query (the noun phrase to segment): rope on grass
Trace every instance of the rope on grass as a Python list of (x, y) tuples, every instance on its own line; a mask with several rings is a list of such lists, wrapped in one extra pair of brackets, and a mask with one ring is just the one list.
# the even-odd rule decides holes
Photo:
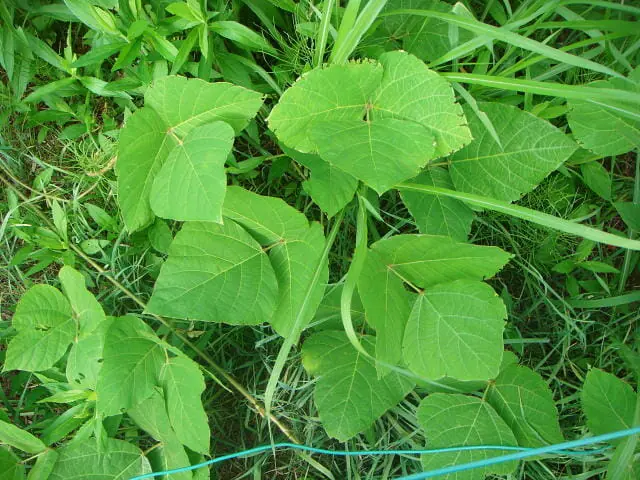
[(397, 480), (421, 480), (434, 477), (498, 464), (545, 454), (553, 454), (559, 456), (567, 456), (590, 455), (604, 452), (608, 447), (585, 450), (573, 450), (578, 448), (634, 435), (640, 434), (640, 427), (636, 427), (602, 435), (536, 448), (493, 445), (466, 446), (416, 450), (372, 450), (350, 451), (330, 450), (289, 443), (280, 443), (255, 447), (250, 449), (225, 455), (197, 464), (165, 471), (154, 472), (133, 477), (129, 480), (141, 480), (194, 470), (236, 458), (253, 455), (271, 450), (284, 449), (290, 449), (326, 455), (347, 457), (356, 456), (405, 455), (432, 454), (456, 452), (486, 450), (498, 450), (515, 452), (478, 461), (455, 465), (403, 477)]

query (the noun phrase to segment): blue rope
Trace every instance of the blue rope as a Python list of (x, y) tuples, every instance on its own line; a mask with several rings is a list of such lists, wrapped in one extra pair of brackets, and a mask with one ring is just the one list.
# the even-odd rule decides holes
[(640, 426), (603, 435), (537, 448), (492, 445), (451, 447), (435, 449), (411, 450), (377, 450), (355, 451), (336, 451), (289, 443), (282, 443), (259, 446), (246, 450), (225, 455), (197, 464), (165, 471), (154, 472), (133, 477), (129, 480), (142, 480), (167, 475), (195, 470), (200, 468), (240, 457), (252, 455), (276, 449), (293, 449), (306, 452), (345, 457), (368, 455), (407, 455), (430, 454), (470, 451), (487, 450), (515, 451), (515, 453), (494, 457), (479, 461), (434, 470), (404, 477), (397, 480), (420, 480), (446, 474), (484, 467), (543, 454), (550, 453), (569, 456), (594, 454), (603, 452), (608, 447), (581, 451), (571, 451), (575, 448), (590, 445), (637, 434), (640, 434)]

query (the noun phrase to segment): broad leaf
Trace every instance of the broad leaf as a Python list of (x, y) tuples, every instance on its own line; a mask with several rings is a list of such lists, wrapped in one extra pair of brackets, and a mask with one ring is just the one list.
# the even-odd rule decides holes
[(313, 70), (299, 78), (292, 87), (286, 90), (268, 118), (270, 128), (286, 146), (305, 153), (316, 152), (316, 147), (309, 135), (309, 129), (312, 123), (319, 120), (328, 121), (361, 120), (365, 112), (365, 105), (382, 79), (382, 66), (371, 62), (343, 64)]
[[(581, 146), (603, 156), (611, 156), (625, 153), (637, 147), (640, 143), (640, 108), (637, 102), (616, 102), (609, 100), (604, 105), (596, 98), (589, 100), (569, 100), (570, 109), (567, 118), (575, 138)], [(630, 81), (614, 78), (604, 81), (600, 80), (589, 84), (589, 87), (615, 89), (626, 92), (631, 96), (640, 94), (640, 68), (636, 68), (629, 76)]]
[(472, 137), (466, 123), (462, 108), (455, 101), (454, 94), (449, 82), (430, 69), (421, 61), (412, 55), (400, 51), (386, 53), (380, 56), (379, 61), (384, 68), (383, 78), (372, 102), (372, 119), (393, 118), (417, 123), (425, 127), (435, 139), (435, 148), (433, 158), (449, 155), (471, 141)]
[(41, 440), (25, 430), (21, 429), (15, 425), (0, 420), (0, 443), (6, 444), (25, 452), (33, 454), (37, 454), (45, 450), (47, 447)]
[[(400, 402), (414, 386), (411, 381), (392, 372), (379, 380), (374, 363), (354, 349), (344, 333), (340, 331), (323, 331), (312, 336), (304, 342), (302, 352), (304, 368), (312, 375), (318, 377), (315, 385), (314, 398), (323, 425), (329, 435), (341, 441), (345, 441), (368, 428), (388, 410)], [(372, 343), (370, 337), (363, 337), (362, 342), (368, 349)]]
[[(613, 375), (593, 367), (588, 373), (585, 380), (581, 396), (583, 409), (587, 420), (587, 425), (593, 434), (600, 435), (619, 430), (627, 429), (633, 427), (636, 401), (636, 395), (631, 386)], [(621, 440), (615, 440), (610, 443), (618, 444)]]
[(87, 336), (79, 339), (73, 343), (67, 358), (66, 373), (67, 381), (76, 388), (90, 389), (95, 391), (99, 373), (103, 363), (103, 351), (106, 334), (110, 327), (113, 317), (108, 317), (106, 321), (100, 324), (99, 327)]
[(226, 178), (224, 170), (224, 164), (233, 144), (234, 130), (225, 122), (214, 122), (196, 128), (189, 132), (181, 142), (172, 149), (154, 181), (150, 195), (151, 207), (155, 214), (161, 217), (185, 221), (206, 221), (222, 223), (222, 208), (226, 187)]
[(17, 305), (12, 324), (19, 334), (11, 340), (8, 348), (4, 365), (4, 371), (17, 369), (29, 371), (42, 371), (51, 367), (63, 356), (76, 333), (76, 328), (71, 307), (63, 295), (56, 288), (46, 285), (36, 285), (25, 293)]
[(324, 160), (318, 155), (301, 153), (283, 146), (283, 151), (290, 157), (311, 171), (311, 175), (309, 179), (303, 182), (303, 188), (311, 197), (316, 204), (330, 217), (336, 214), (350, 202), (356, 191), (358, 183), (357, 179)]
[(101, 306), (94, 296), (87, 290), (85, 277), (78, 271), (68, 266), (64, 266), (60, 271), (58, 275), (64, 292), (70, 303), (74, 317), (78, 325), (80, 338), (86, 336), (99, 326), (99, 324), (105, 320), (105, 315)]
[(466, 112), (474, 141), (453, 155), (450, 171), (453, 182), (458, 190), (506, 201), (514, 201), (532, 190), (548, 175), (559, 167), (578, 147), (569, 137), (548, 122), (512, 106), (496, 103), (485, 103), (480, 106), (493, 125), (501, 141), (501, 146), (496, 142), (476, 115)]
[(612, 179), (608, 171), (598, 161), (593, 161), (581, 165), (580, 168), (585, 185), (588, 187), (602, 198), (609, 201), (612, 201)]
[[(516, 446), (516, 439), (507, 425), (498, 415), (489, 404), (478, 398), (464, 395), (434, 393), (425, 398), (420, 405), (417, 412), (418, 420), (425, 432), (428, 442), (428, 448), (438, 448), (458, 446), (493, 445)], [(422, 467), (428, 471), (452, 465), (458, 465), (470, 462), (484, 460), (509, 453), (498, 450), (474, 450), (467, 451), (422, 455)], [(441, 476), (445, 480), (482, 480), (489, 474), (507, 475), (515, 470), (517, 462), (507, 462)]]
[(13, 453), (0, 445), (0, 475), (3, 480), (21, 480), (25, 479), (25, 468), (18, 457)]
[(466, 280), (459, 281), (432, 286), (418, 296), (406, 326), (403, 344), (403, 356), (410, 369), (422, 377), (435, 380), (444, 377), (452, 377), (459, 380), (486, 380), (495, 377), (499, 372), (503, 350), (503, 334), (506, 309), (502, 301), (489, 285), (481, 282)]
[(561, 443), (563, 438), (558, 419), (558, 412), (555, 406), (551, 390), (539, 374), (526, 367), (513, 364), (503, 369), (495, 380), (490, 385), (485, 397), (486, 401), (491, 405), (512, 430), (520, 446), (539, 447), (548, 444)]
[(127, 442), (111, 438), (107, 438), (99, 445), (97, 441), (90, 441), (79, 443), (64, 447), (59, 450), (59, 456), (49, 480), (83, 480), (90, 478), (102, 480), (121, 480), (147, 473), (151, 471), (148, 461), (137, 447)]
[[(456, 240), (465, 241), (470, 233), (473, 216), (472, 210), (463, 202), (450, 198), (432, 195), (425, 195), (420, 193), (402, 190), (401, 195), (402, 199), (415, 221), (420, 232), (425, 234), (440, 235), (448, 236)], [(426, 169), (410, 182), (414, 183), (452, 189), (454, 187), (447, 170), (437, 167)]]
[(311, 124), (311, 139), (318, 148), (320, 156), (332, 165), (361, 180), (381, 194), (402, 181), (415, 176), (426, 163), (433, 157), (434, 141), (428, 130), (418, 123), (386, 118), (370, 122), (358, 120), (329, 121), (315, 122)]
[(188, 358), (181, 356), (169, 358), (163, 366), (160, 375), (160, 383), (165, 392), (168, 414), (171, 425), (181, 443), (198, 453), (209, 454), (210, 433), (207, 415), (202, 404), (201, 395), (205, 388), (204, 378), (197, 364)]
[(153, 394), (154, 386), (158, 384), (158, 377), (165, 358), (164, 350), (159, 344), (148, 339), (148, 335), (154, 333), (147, 325), (136, 317), (128, 316), (114, 319), (106, 335), (103, 354), (104, 361), (98, 377), (96, 390), (97, 398), (96, 411), (105, 416), (117, 415), (138, 404)]
[(261, 106), (263, 101), (261, 94), (232, 84), (223, 82), (211, 83), (198, 79), (190, 79), (180, 76), (166, 76), (155, 82), (145, 93), (145, 106), (154, 109), (171, 132), (180, 138), (184, 138), (190, 131), (202, 125), (217, 121), (222, 121), (231, 125), (237, 134), (245, 128)]
[(239, 224), (227, 219), (223, 225), (194, 222), (185, 224), (170, 246), (168, 259), (163, 265), (147, 310), (157, 314), (177, 318), (222, 322), (232, 324), (258, 324), (271, 320), (275, 307), (275, 298), (278, 291), (276, 276), (267, 256), (258, 243)]

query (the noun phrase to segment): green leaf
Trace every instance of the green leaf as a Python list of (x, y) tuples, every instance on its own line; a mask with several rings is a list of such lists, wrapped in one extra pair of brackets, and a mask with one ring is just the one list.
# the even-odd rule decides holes
[(505, 306), (500, 298), (489, 285), (481, 282), (466, 280), (459, 280), (455, 282), (434, 285), (419, 295), (413, 307), (404, 333), (403, 350), (404, 360), (412, 371), (424, 378), (436, 380), (446, 376), (464, 381), (479, 380), (487, 380), (496, 376), (499, 371), (504, 348), (503, 341), (504, 321), (507, 315)]
[(97, 398), (96, 411), (105, 416), (117, 415), (136, 405), (152, 395), (154, 386), (158, 384), (158, 375), (165, 359), (164, 349), (158, 344), (148, 339), (148, 335), (153, 335), (153, 331), (137, 317), (126, 316), (114, 319), (107, 333), (104, 345), (103, 364), (98, 377), (96, 390)]
[(502, 147), (489, 135), (481, 121), (474, 114), (467, 114), (474, 141), (453, 155), (450, 170), (452, 180), (458, 190), (502, 200), (511, 201), (518, 200), (522, 195), (531, 191), (549, 174), (559, 167), (578, 147), (562, 132), (548, 122), (512, 106), (495, 103), (481, 103), (480, 106), (492, 123), (501, 141)]
[(150, 473), (151, 469), (147, 460), (140, 450), (135, 446), (127, 442), (111, 438), (106, 438), (102, 442), (94, 441), (88, 441), (66, 446), (58, 450), (59, 457), (49, 480), (83, 480), (89, 478), (98, 478), (102, 480), (120, 480), (143, 474)]
[[(420, 232), (425, 234), (444, 235), (460, 241), (465, 241), (470, 233), (473, 216), (472, 210), (463, 202), (450, 198), (435, 196), (431, 196), (409, 191), (401, 191), (401, 197), (415, 221)], [(453, 184), (447, 170), (439, 167), (427, 169), (410, 182), (414, 183), (453, 189)]]
[(208, 454), (210, 441), (210, 433), (207, 416), (201, 400), (201, 395), (205, 388), (204, 378), (198, 366), (195, 362), (184, 356), (176, 356), (167, 360), (163, 366), (160, 375), (160, 382), (165, 391), (168, 415), (172, 426), (180, 442), (197, 453)]
[(44, 480), (49, 479), (57, 461), (59, 456), (58, 452), (52, 449), (50, 449), (38, 456), (36, 462), (29, 472), (27, 479), (30, 480)]
[(210, 30), (250, 50), (275, 54), (276, 52), (269, 42), (260, 35), (244, 25), (234, 21), (220, 21), (212, 22), (209, 26)]
[(327, 121), (362, 120), (365, 110), (365, 105), (382, 79), (382, 66), (367, 62), (332, 66), (313, 70), (299, 78), (280, 98), (279, 102), (273, 109), (268, 119), (269, 127), (286, 146), (305, 153), (315, 152), (316, 148), (309, 135), (309, 128), (312, 123), (319, 120)]
[(73, 343), (67, 358), (66, 371), (66, 376), (70, 385), (79, 388), (95, 390), (98, 379), (98, 376), (103, 364), (103, 352), (106, 333), (109, 329), (112, 323), (113, 317), (108, 317), (105, 321), (100, 324), (92, 333), (79, 339)]
[(389, 118), (369, 122), (344, 120), (318, 121), (311, 124), (311, 139), (318, 148), (320, 156), (332, 165), (361, 180), (381, 194), (400, 182), (416, 175), (420, 170), (433, 157), (434, 141), (427, 129), (417, 123)]
[(594, 161), (594, 162), (585, 163), (580, 166), (581, 171), (585, 185), (588, 187), (602, 198), (609, 201), (612, 201), (612, 180), (607, 170), (598, 162)]
[(64, 266), (58, 274), (63, 290), (69, 301), (72, 309), (74, 318), (78, 325), (80, 337), (86, 336), (98, 327), (106, 318), (103, 310), (100, 304), (95, 298), (87, 289), (84, 275), (69, 266)]
[(326, 214), (330, 218), (335, 215), (350, 202), (356, 191), (358, 183), (357, 179), (327, 162), (323, 160), (320, 156), (312, 154), (305, 154), (282, 146), (283, 151), (294, 160), (312, 171), (309, 179), (303, 182), (303, 188)]
[[(345, 334), (340, 331), (323, 331), (312, 336), (304, 342), (302, 352), (304, 368), (317, 379), (314, 392), (314, 398), (323, 426), (329, 435), (341, 441), (345, 441), (368, 428), (388, 410), (400, 402), (415, 387), (412, 382), (394, 372), (390, 373), (380, 380), (373, 362), (354, 349)], [(372, 344), (371, 337), (362, 337), (362, 342), (368, 349)]]
[(0, 446), (0, 474), (4, 480), (21, 480), (25, 479), (25, 468), (18, 457), (6, 448)]
[[(640, 106), (637, 102), (633, 103), (625, 100), (616, 101), (610, 100), (603, 104), (597, 97), (590, 99), (574, 99), (569, 101), (570, 108), (567, 118), (574, 136), (581, 146), (594, 152), (601, 156), (611, 156), (625, 153), (640, 145)], [(629, 96), (638, 96), (640, 92), (640, 68), (636, 68), (629, 76), (629, 81), (622, 79), (612, 78), (607, 81), (598, 81), (591, 83), (589, 87), (597, 88), (614, 89)]]
[(230, 219), (222, 225), (207, 223), (186, 223), (171, 244), (168, 258), (162, 268), (147, 308), (149, 312), (176, 318), (222, 322), (232, 324), (258, 324), (271, 320), (275, 307), (275, 299), (278, 289), (276, 276), (267, 256), (259, 244), (239, 225)]
[[(600, 435), (619, 430), (627, 429), (633, 427), (636, 399), (636, 395), (631, 386), (613, 375), (593, 367), (587, 374), (581, 396), (583, 408), (589, 429), (594, 435)], [(610, 442), (617, 445), (622, 440), (614, 440)]]
[(233, 144), (234, 130), (225, 122), (214, 122), (194, 129), (172, 149), (155, 179), (150, 194), (151, 207), (155, 214), (161, 217), (184, 221), (206, 221), (222, 223), (222, 206), (226, 190), (226, 180), (224, 164)]
[(615, 202), (614, 205), (618, 213), (629, 228), (636, 231), (640, 231), (640, 203), (624, 202)]
[(16, 369), (30, 371), (41, 371), (50, 368), (63, 356), (76, 334), (76, 328), (69, 303), (61, 293), (53, 287), (46, 285), (36, 285), (27, 291), (18, 303), (12, 322), (13, 327), (18, 331), (18, 335), (11, 340), (8, 347), (4, 366), (5, 371)]
[(84, 0), (64, 0), (64, 3), (75, 17), (91, 29), (109, 35), (117, 35), (122, 37), (116, 26), (115, 18), (110, 12), (94, 6)]
[[(435, 393), (428, 396), (421, 403), (417, 412), (418, 421), (424, 430), (429, 441), (428, 448), (443, 448), (457, 446), (492, 445), (517, 446), (516, 439), (507, 425), (498, 415), (489, 404), (478, 398), (464, 395)], [(509, 453), (498, 450), (474, 450), (468, 451), (422, 455), (422, 467), (427, 471), (453, 465), (458, 465), (487, 459)], [(442, 476), (442, 480), (481, 480), (491, 474), (505, 475), (514, 472), (518, 462), (508, 462)]]
[(43, 451), (48, 447), (39, 439), (30, 433), (12, 424), (0, 420), (0, 443), (7, 444), (22, 451), (32, 454), (37, 454)]
[(173, 238), (171, 230), (164, 220), (157, 218), (153, 225), (147, 231), (149, 241), (154, 249), (163, 254), (167, 254)]
[(512, 430), (517, 440), (519, 445), (527, 447), (540, 447), (548, 444), (561, 443), (564, 439), (559, 425), (558, 414), (550, 388), (540, 375), (527, 367), (511, 364), (501, 371), (495, 381), (491, 382), (485, 396), (486, 401), (491, 405)]
[(429, 130), (436, 142), (433, 158), (449, 155), (471, 141), (472, 137), (466, 123), (462, 108), (455, 101), (453, 90), (447, 81), (429, 68), (417, 58), (404, 52), (389, 52), (380, 56), (379, 62), (384, 66), (384, 74), (380, 85), (372, 101), (372, 117), (374, 121), (380, 118), (392, 118), (419, 123)]

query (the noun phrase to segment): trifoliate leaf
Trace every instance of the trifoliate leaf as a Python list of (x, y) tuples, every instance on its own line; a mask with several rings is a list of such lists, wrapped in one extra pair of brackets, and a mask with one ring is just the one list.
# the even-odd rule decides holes
[[(379, 62), (384, 68), (383, 79), (372, 101), (372, 118), (374, 123), (380, 118), (391, 118), (415, 122), (425, 127), (435, 139), (435, 149), (430, 157), (435, 158), (451, 154), (472, 140), (462, 109), (455, 101), (453, 90), (447, 81), (429, 68), (416, 57), (405, 52), (387, 52), (379, 57)], [(393, 142), (392, 137), (387, 140)]]
[(455, 282), (434, 285), (419, 295), (412, 309), (405, 331), (403, 345), (404, 360), (412, 371), (424, 378), (435, 380), (444, 377), (452, 377), (459, 380), (486, 380), (494, 377), (498, 374), (504, 347), (503, 342), (504, 321), (506, 317), (506, 309), (501, 299), (489, 285), (477, 281), (459, 280)]
[(64, 292), (69, 301), (73, 311), (73, 315), (79, 327), (79, 336), (83, 337), (89, 334), (105, 320), (105, 314), (100, 304), (93, 295), (87, 290), (85, 276), (70, 266), (64, 266), (60, 271), (58, 275)]
[[(408, 191), (401, 191), (401, 197), (415, 221), (420, 232), (425, 234), (440, 235), (448, 236), (456, 240), (465, 241), (470, 233), (473, 216), (472, 210), (464, 203), (458, 200), (438, 195), (427, 195), (420, 193)], [(453, 183), (450, 178), (448, 171), (442, 168), (437, 167), (426, 169), (409, 182), (450, 189), (454, 189)]]
[(343, 171), (324, 160), (318, 155), (301, 153), (283, 146), (283, 151), (290, 157), (311, 171), (311, 175), (309, 179), (303, 182), (303, 188), (311, 197), (316, 204), (330, 217), (334, 216), (351, 201), (357, 189), (358, 181), (356, 178)]
[(506, 201), (514, 201), (532, 190), (548, 175), (559, 167), (578, 147), (569, 137), (550, 123), (516, 107), (498, 103), (485, 103), (480, 106), (492, 123), (501, 141), (501, 146), (497, 144), (476, 115), (466, 112), (474, 141), (453, 155), (450, 171), (453, 182), (458, 190)]
[(311, 124), (316, 121), (362, 120), (365, 110), (365, 105), (382, 79), (382, 67), (374, 63), (351, 63), (346, 65), (334, 65), (324, 68), (313, 70), (299, 78), (280, 98), (279, 102), (273, 109), (268, 119), (269, 127), (286, 146), (304, 153), (314, 152), (317, 148), (309, 136)]
[(195, 222), (186, 222), (171, 244), (168, 258), (162, 267), (152, 297), (147, 306), (149, 312), (176, 318), (210, 321), (233, 324), (258, 324), (270, 320), (273, 315), (278, 288), (276, 276), (266, 254), (258, 243), (239, 224), (227, 219), (223, 225)]
[(162, 167), (156, 176), (150, 194), (151, 207), (155, 214), (161, 217), (184, 221), (206, 221), (222, 223), (222, 207), (226, 189), (226, 176), (224, 170), (224, 164), (233, 144), (234, 130), (225, 122), (214, 122), (193, 129), (172, 149)]
[(158, 384), (158, 377), (165, 358), (164, 350), (161, 345), (148, 339), (148, 335), (153, 335), (153, 331), (143, 322), (136, 317), (126, 316), (114, 319), (107, 332), (104, 344), (103, 356), (104, 360), (98, 378), (96, 390), (97, 398), (96, 411), (105, 416), (117, 415), (138, 404), (153, 394), (154, 386)]
[[(317, 379), (314, 392), (314, 398), (323, 426), (329, 435), (341, 441), (345, 441), (368, 428), (388, 410), (400, 402), (415, 387), (411, 381), (393, 371), (380, 380), (372, 361), (353, 348), (345, 334), (340, 331), (324, 331), (315, 334), (305, 341), (302, 351), (303, 361), (306, 370)], [(370, 349), (372, 345), (372, 338), (364, 337), (360, 340), (366, 348)]]
[[(567, 117), (573, 135), (581, 146), (603, 156), (613, 156), (629, 152), (640, 144), (640, 107), (637, 102), (619, 102), (608, 100), (603, 101), (597, 98), (586, 100), (579, 100), (573, 99), (568, 102), (570, 108)], [(588, 84), (589, 87), (615, 89), (626, 92), (631, 96), (638, 96), (640, 92), (640, 68), (636, 68), (629, 76), (629, 80), (614, 78), (605, 81), (601, 80)]]
[[(417, 414), (418, 420), (425, 432), (428, 442), (428, 448), (438, 448), (458, 446), (493, 445), (517, 446), (516, 439), (509, 428), (488, 403), (478, 398), (464, 395), (435, 393), (426, 397), (419, 406)], [(427, 471), (448, 466), (483, 460), (510, 453), (506, 451), (494, 450), (474, 450), (468, 451), (422, 455), (422, 467)], [(518, 462), (507, 462), (442, 476), (442, 480), (482, 480), (489, 474), (505, 475), (514, 472)]]
[(42, 371), (50, 368), (63, 356), (76, 334), (76, 325), (74, 321), (71, 306), (64, 296), (56, 288), (46, 285), (36, 285), (25, 293), (17, 305), (15, 314), (12, 321), (12, 325), (18, 332), (17, 336), (12, 339), (8, 347), (4, 367), (5, 371), (16, 369), (30, 371)]
[[(581, 396), (583, 408), (589, 429), (594, 435), (600, 435), (619, 430), (627, 429), (633, 427), (636, 401), (636, 395), (631, 386), (613, 375), (593, 367), (586, 376)], [(612, 440), (611, 443), (617, 444), (622, 440)]]
[(204, 378), (199, 368), (195, 362), (184, 356), (176, 356), (167, 360), (163, 366), (160, 375), (160, 383), (165, 392), (168, 415), (172, 426), (180, 442), (196, 452), (205, 454), (209, 453), (210, 433), (207, 415), (202, 404), (201, 395), (205, 388)]
[(318, 148), (320, 156), (330, 164), (361, 180), (381, 194), (400, 182), (416, 175), (420, 170), (433, 156), (434, 142), (428, 130), (418, 123), (386, 118), (366, 123), (360, 120), (318, 121), (311, 124), (311, 139)]
[(49, 480), (83, 480), (89, 478), (98, 478), (102, 480), (120, 480), (151, 472), (150, 466), (144, 455), (136, 446), (124, 441), (106, 437), (100, 444), (96, 441), (81, 442), (61, 448), (58, 452), (59, 456)]
[(25, 430), (21, 429), (17, 426), (0, 420), (0, 443), (6, 444), (25, 452), (33, 454), (37, 454), (45, 450), (47, 447), (41, 440)]
[(501, 371), (497, 378), (490, 385), (485, 397), (486, 401), (491, 405), (512, 430), (520, 446), (539, 447), (548, 444), (561, 443), (563, 438), (558, 419), (558, 412), (554, 404), (552, 392), (540, 375), (527, 367), (511, 364)]

